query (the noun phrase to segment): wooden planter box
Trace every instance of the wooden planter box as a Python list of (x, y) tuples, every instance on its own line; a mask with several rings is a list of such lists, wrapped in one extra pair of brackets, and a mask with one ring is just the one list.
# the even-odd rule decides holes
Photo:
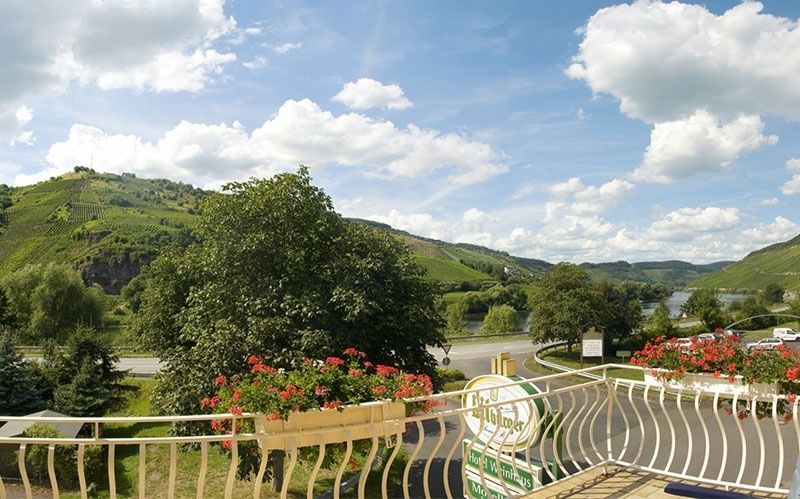
[[(400, 433), (404, 430), (405, 404), (401, 402), (375, 401), (344, 407), (340, 410), (319, 410), (291, 413), (288, 420), (268, 421), (264, 415), (256, 416), (254, 420), (259, 446), (265, 450), (293, 448), (345, 442), (351, 440), (370, 439), (374, 437), (388, 437)], [(299, 432), (294, 435), (284, 435), (288, 432)]]
[(778, 384), (761, 383), (743, 384), (743, 377), (739, 375), (735, 376), (732, 383), (727, 376), (716, 377), (711, 373), (687, 373), (679, 380), (665, 380), (657, 378), (657, 373), (662, 373), (667, 371), (658, 369), (645, 369), (644, 374), (644, 380), (647, 384), (676, 390), (681, 389), (694, 392), (700, 391), (708, 393), (718, 393), (732, 397), (737, 394), (741, 397), (770, 396), (780, 393)]

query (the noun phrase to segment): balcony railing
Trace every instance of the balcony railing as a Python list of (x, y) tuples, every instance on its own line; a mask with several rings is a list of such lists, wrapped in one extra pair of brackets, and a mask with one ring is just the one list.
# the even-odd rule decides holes
[[(209, 429), (205, 435), (122, 438), (106, 438), (101, 430), (104, 425), (127, 423), (209, 423), (213, 419), (231, 421), (233, 429), (250, 427), (244, 421), (262, 422), (257, 415), (206, 415), (171, 417), (91, 418), (29, 418), (0, 416), (0, 421), (34, 421), (38, 423), (82, 422), (92, 428), (91, 436), (76, 438), (1, 438), (0, 447), (17, 449), (18, 485), (28, 495), (34, 490), (26, 472), (25, 457), (33, 445), (47, 445), (47, 476), (52, 495), (58, 497), (60, 470), (55, 467), (55, 452), (58, 446), (77, 446), (78, 488), (82, 497), (88, 497), (90, 477), (86, 475), (84, 457), (87, 446), (102, 445), (110, 497), (117, 497), (117, 450), (124, 446), (138, 446), (137, 485), (139, 496), (144, 498), (148, 475), (146, 450), (154, 445), (168, 448), (168, 468), (159, 495), (175, 497), (179, 463), (189, 451), (199, 453), (193, 496), (209, 495), (209, 446), (226, 441), (232, 442), (229, 468), (219, 489), (226, 498), (241, 492), (242, 482), (236, 478), (239, 449), (246, 442), (259, 442), (261, 458), (255, 479), (246, 484), (256, 498), (269, 487), (261, 482), (267, 471), (266, 454), (280, 446), (287, 453), (280, 497), (300, 494), (312, 497), (325, 468), (334, 499), (343, 493), (341, 484), (348, 481), (357, 496), (460, 497), (492, 492), (510, 497), (533, 493), (539, 487), (593, 467), (623, 466), (680, 480), (690, 480), (720, 487), (787, 494), (800, 445), (797, 403), (779, 395), (742, 398), (707, 392), (688, 392), (607, 377), (608, 369), (642, 370), (636, 366), (606, 365), (579, 370), (600, 377), (576, 384), (573, 372), (505, 383), (499, 386), (437, 394), (407, 401), (441, 403), (431, 411), (407, 416), (393, 415), (376, 420), (309, 427), (287, 425), (277, 432), (256, 423), (253, 431), (219, 435)], [(514, 387), (525, 387), (531, 392), (519, 397), (497, 397), (500, 392), (514, 393)], [(298, 489), (296, 475), (306, 460), (302, 473), (307, 486)], [(0, 484), (0, 498), (4, 498), (10, 481), (7, 475)], [(351, 469), (355, 452), (359, 454), (360, 475)], [(187, 452), (182, 444), (196, 444)]]

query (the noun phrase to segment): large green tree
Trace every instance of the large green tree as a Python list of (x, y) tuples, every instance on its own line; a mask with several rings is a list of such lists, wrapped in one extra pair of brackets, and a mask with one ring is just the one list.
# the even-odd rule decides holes
[(592, 283), (586, 270), (576, 265), (567, 263), (559, 263), (549, 272), (540, 277), (533, 292), (529, 294), (529, 307), (532, 312), (530, 335), (534, 342), (566, 341), (570, 351), (573, 344), (578, 342), (583, 331), (590, 325), (602, 325), (600, 322), (604, 308), (602, 295)]
[[(625, 338), (640, 326), (642, 319), (642, 309), (640, 300), (635, 297), (628, 297), (623, 287), (608, 280), (603, 280), (596, 285), (601, 297), (602, 306), (600, 310), (600, 317), (599, 322), (605, 331), (606, 339), (612, 340)], [(609, 347), (613, 344), (609, 340), (605, 345)]]
[(665, 300), (661, 300), (655, 308), (650, 320), (648, 329), (650, 336), (655, 337), (662, 336), (666, 338), (670, 338), (674, 336), (676, 332), (676, 328), (671, 319), (671, 312)]
[(514, 332), (518, 331), (519, 327), (516, 318), (516, 312), (514, 308), (508, 305), (497, 305), (491, 307), (488, 312), (481, 327), (481, 333), (486, 334), (494, 334)]
[(104, 296), (99, 289), (86, 286), (78, 273), (69, 267), (55, 264), (45, 265), (29, 265), (5, 277), (1, 283), (8, 301), (8, 312), (15, 318), (20, 340), (37, 344), (49, 338), (62, 343), (78, 325), (97, 326), (101, 325), (104, 306)]
[(767, 304), (782, 303), (785, 291), (784, 287), (777, 283), (772, 282), (768, 284), (763, 291), (763, 297)]
[(331, 199), (312, 184), (306, 167), (295, 174), (281, 174), (270, 179), (228, 184), (225, 193), (210, 197), (205, 206), (198, 234), (201, 241), (185, 249), (164, 251), (144, 272), (144, 290), (132, 330), (144, 346), (159, 355), (166, 364), (159, 376), (155, 398), (157, 407), (168, 413), (197, 411), (200, 398), (212, 391), (212, 378), (218, 374), (232, 375), (243, 371), (247, 355), (260, 354), (266, 362), (288, 369), (305, 357), (337, 354), (350, 345), (367, 352), (373, 362), (391, 364), (411, 371), (435, 372), (435, 361), (425, 346), (442, 344), (442, 319), (435, 309), (436, 286), (422, 279), (424, 270), (413, 261), (407, 247), (389, 235), (344, 220), (333, 210)]
[(712, 329), (716, 327), (724, 326), (724, 318), (722, 310), (722, 303), (719, 298), (716, 290), (708, 288), (698, 288), (691, 293), (688, 299), (681, 307), (681, 311), (690, 316), (698, 317), (708, 329)]

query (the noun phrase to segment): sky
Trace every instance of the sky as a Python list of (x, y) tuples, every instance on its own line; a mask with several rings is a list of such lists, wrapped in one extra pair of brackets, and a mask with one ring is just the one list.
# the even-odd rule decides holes
[(219, 0), (4, 0), (0, 5), (0, 182), (24, 186), (84, 165), (101, 171), (177, 180), (216, 190), (229, 181), (270, 176), (306, 165), (342, 215), (376, 220), (425, 237), (483, 245), (524, 257), (573, 262), (683, 260), (698, 263), (743, 258), (748, 252), (800, 234), (800, 2), (606, 2), (545, 0), (534, 2), (322, 1), (318, 2)]

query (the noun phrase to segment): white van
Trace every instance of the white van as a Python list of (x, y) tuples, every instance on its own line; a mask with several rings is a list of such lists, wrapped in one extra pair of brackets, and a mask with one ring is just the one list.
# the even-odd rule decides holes
[(779, 338), (785, 341), (796, 341), (800, 339), (800, 332), (794, 330), (790, 328), (780, 327), (778, 328), (774, 328), (773, 333), (773, 338)]

